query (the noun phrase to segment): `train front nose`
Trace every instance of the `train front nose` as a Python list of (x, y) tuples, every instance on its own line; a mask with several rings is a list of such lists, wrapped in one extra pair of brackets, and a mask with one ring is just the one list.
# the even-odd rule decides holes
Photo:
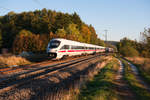
[(48, 52), (48, 56), (54, 58), (58, 57), (57, 56), (57, 50), (49, 49)]
[(57, 57), (57, 53), (55, 53), (49, 52), (48, 55), (49, 57), (56, 58)]
[(53, 58), (56, 58), (57, 57), (57, 53), (59, 46), (61, 42), (62, 41), (56, 40), (51, 40), (49, 44), (48, 45), (47, 51), (48, 55), (49, 56)]

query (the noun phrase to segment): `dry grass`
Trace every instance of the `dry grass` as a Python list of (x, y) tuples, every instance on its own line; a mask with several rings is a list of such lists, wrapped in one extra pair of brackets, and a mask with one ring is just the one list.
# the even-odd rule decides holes
[(23, 65), (30, 64), (30, 62), (24, 58), (15, 56), (3, 57), (5, 56), (0, 56), (0, 67), (13, 66), (17, 66), (15, 65), (19, 66), (17, 65)]
[(144, 71), (149, 72), (150, 72), (150, 58), (146, 58), (138, 57), (126, 57), (126, 60), (127, 58), (130, 62), (131, 61), (135, 64), (137, 64), (141, 66)]
[(146, 83), (150, 84), (150, 58), (143, 58), (137, 57), (139, 58), (125, 58), (127, 59), (133, 63), (134, 64), (135, 64), (138, 70), (140, 77), (141, 75), (145, 82), (148, 82)]

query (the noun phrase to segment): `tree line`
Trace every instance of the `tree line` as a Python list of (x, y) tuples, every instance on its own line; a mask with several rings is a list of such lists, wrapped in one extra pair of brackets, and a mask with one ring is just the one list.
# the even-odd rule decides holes
[(124, 56), (139, 56), (146, 57), (150, 57), (150, 28), (146, 29), (143, 30), (145, 31), (140, 33), (141, 37), (140, 41), (138, 42), (135, 40), (131, 40), (127, 38), (125, 38), (121, 39), (119, 43), (118, 42), (117, 46), (119, 53), (123, 55)]
[(2, 16), (0, 16), (0, 48), (7, 48), (11, 50), (11, 51), (15, 53), (19, 53), (23, 51), (27, 51), (38, 52), (45, 51), (48, 43), (52, 38), (64, 38), (81, 42), (89, 43), (99, 45), (104, 45), (104, 41), (100, 39), (99, 39), (93, 26), (85, 24), (81, 19), (79, 15), (75, 12), (72, 14), (65, 13), (48, 10), (44, 8), (45, 9), (26, 12), (18, 13), (10, 12), (6, 15)]

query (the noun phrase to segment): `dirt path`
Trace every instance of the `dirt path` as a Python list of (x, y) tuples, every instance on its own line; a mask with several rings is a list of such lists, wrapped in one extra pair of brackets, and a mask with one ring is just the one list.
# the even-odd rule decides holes
[(140, 76), (139, 75), (138, 71), (136, 67), (137, 66), (135, 66), (132, 64), (128, 62), (128, 63), (132, 69), (133, 72), (136, 77), (137, 81), (141, 84), (143, 85), (144, 89), (145, 89), (150, 92), (150, 85), (149, 85), (145, 82), (144, 81), (142, 77)]
[(123, 79), (124, 69), (124, 67), (121, 61), (119, 59), (120, 67), (118, 71), (118, 73), (114, 81), (115, 87), (114, 88), (116, 92), (121, 98), (119, 99), (124, 100), (136, 100), (135, 94), (133, 93), (129, 87), (127, 82)]

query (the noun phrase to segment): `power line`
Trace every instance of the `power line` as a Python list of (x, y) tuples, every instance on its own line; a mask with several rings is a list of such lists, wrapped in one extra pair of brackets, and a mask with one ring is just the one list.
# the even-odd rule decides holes
[(37, 0), (31, 0), (40, 6), (43, 7), (43, 4)]

